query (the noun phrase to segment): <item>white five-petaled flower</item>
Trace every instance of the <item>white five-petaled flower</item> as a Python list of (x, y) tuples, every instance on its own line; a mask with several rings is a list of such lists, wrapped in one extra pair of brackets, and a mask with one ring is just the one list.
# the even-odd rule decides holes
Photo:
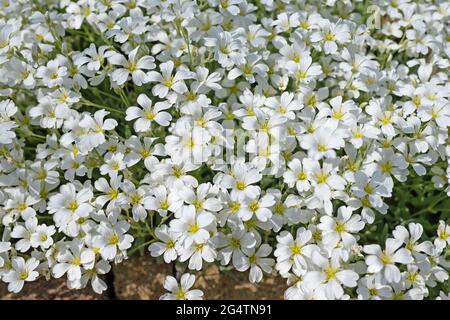
[(134, 124), (134, 128), (136, 132), (144, 132), (149, 130), (153, 121), (162, 126), (169, 126), (172, 116), (167, 112), (162, 110), (170, 109), (171, 104), (165, 101), (163, 102), (158, 102), (154, 105), (152, 105), (152, 101), (144, 94), (140, 94), (137, 99), (138, 104), (142, 107), (142, 109), (138, 107), (134, 106), (129, 107), (126, 112), (125, 120), (129, 121), (137, 119)]
[(116, 82), (119, 86), (124, 84), (127, 81), (130, 74), (134, 83), (138, 86), (140, 86), (150, 81), (149, 77), (144, 70), (149, 70), (155, 68), (154, 58), (150, 56), (144, 56), (140, 58), (137, 58), (139, 47), (137, 47), (128, 54), (128, 60), (122, 54), (118, 53), (111, 55), (108, 59), (111, 64), (121, 66), (122, 68), (117, 69), (112, 72), (111, 75), (112, 80)]
[(203, 296), (203, 292), (197, 289), (191, 290), (189, 289), (195, 284), (195, 276), (190, 274), (182, 274), (179, 284), (176, 279), (171, 276), (167, 276), (164, 282), (164, 288), (170, 292), (164, 294), (159, 298), (162, 300), (202, 300)]
[(368, 245), (364, 246), (364, 252), (368, 254), (366, 257), (366, 262), (369, 272), (374, 273), (383, 272), (384, 276), (388, 282), (399, 282), (401, 278), (401, 274), (399, 269), (396, 265), (396, 263), (405, 264), (412, 262), (412, 257), (409, 251), (404, 248), (400, 248), (403, 243), (396, 239), (390, 238), (386, 240), (386, 246), (383, 251), (379, 245)]
[(174, 64), (171, 60), (167, 62), (163, 63), (159, 66), (161, 73), (154, 71), (148, 72), (148, 81), (153, 82), (157, 82), (157, 84), (153, 86), (152, 91), (153, 95), (157, 96), (161, 98), (165, 98), (171, 89), (178, 94), (182, 94), (187, 91), (187, 87), (184, 81), (186, 79), (192, 78), (191, 73), (185, 70), (176, 71), (175, 75), (173, 75)]

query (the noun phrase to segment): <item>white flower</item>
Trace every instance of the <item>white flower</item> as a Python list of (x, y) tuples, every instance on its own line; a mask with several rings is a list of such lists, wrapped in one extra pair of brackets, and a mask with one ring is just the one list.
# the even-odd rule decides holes
[(89, 280), (91, 281), (91, 286), (94, 291), (98, 294), (102, 294), (107, 289), (107, 285), (103, 279), (101, 279), (99, 275), (104, 275), (111, 271), (111, 267), (107, 261), (101, 260), (95, 263), (94, 267), (87, 272), (83, 274), (80, 280), (80, 284), (83, 289), (86, 286)]
[[(287, 279), (286, 299), (424, 299), (447, 298), (449, 226), (445, 218), (446, 195), (450, 196), (449, 95), (449, 60), (448, 21), (450, 6), (446, 1), (383, 0), (369, 1), (373, 8), (366, 23), (360, 19), (368, 1), (209, 0), (195, 1), (119, 0), (38, 1), (0, 1), (0, 277), (14, 292), (41, 274), (47, 280), (67, 274), (68, 289), (83, 289), (89, 285), (99, 294), (108, 288), (103, 276), (132, 253), (148, 248), (150, 257), (198, 272), (214, 262), (231, 272), (248, 272), (250, 282), (261, 282), (265, 272)], [(180, 279), (167, 278), (165, 299), (202, 298), (202, 293), (191, 289), (195, 277), (187, 274)], [(438, 220), (420, 213), (427, 211), (442, 213)], [(382, 26), (371, 25), (381, 19)]]
[(435, 246), (439, 249), (441, 249), (445, 248), (450, 245), (450, 225), (445, 223), (443, 220), (440, 220), (437, 232), (438, 237), (436, 238), (434, 242)]
[(305, 283), (315, 288), (315, 291), (323, 292), (323, 295), (330, 299), (340, 299), (344, 294), (344, 289), (341, 287), (356, 287), (359, 276), (356, 272), (350, 269), (346, 269), (341, 266), (338, 258), (332, 256), (330, 260), (324, 257), (316, 251), (312, 253), (312, 262), (320, 269), (317, 271), (308, 271), (305, 276)]
[(42, 66), (37, 69), (36, 73), (36, 77), (41, 78), (43, 83), (50, 88), (63, 84), (64, 78), (67, 74), (67, 68), (64, 66), (60, 66), (60, 62), (56, 59), (48, 62), (46, 66)]
[(291, 187), (295, 186), (299, 192), (308, 191), (311, 187), (310, 183), (308, 179), (309, 172), (307, 172), (304, 164), (311, 160), (307, 158), (299, 159), (296, 158), (288, 163), (289, 170), (286, 170), (283, 176), (285, 182)]
[(387, 299), (392, 296), (392, 291), (391, 287), (385, 284), (382, 277), (379, 273), (375, 275), (367, 275), (359, 280), (359, 283), (357, 291), (358, 295), (358, 298), (366, 300), (381, 300)]
[(268, 69), (267, 65), (258, 62), (261, 58), (256, 55), (252, 54), (246, 57), (246, 62), (231, 70), (228, 74), (228, 79), (233, 80), (240, 76), (244, 76), (249, 83), (254, 83), (255, 79), (254, 74), (256, 74), (259, 76), (263, 77), (267, 74)]
[(31, 217), (26, 220), (24, 225), (17, 224), (12, 231), (10, 235), (12, 238), (16, 238), (21, 239), (15, 244), (15, 248), (21, 252), (25, 252), (29, 250), (31, 246), (31, 236), (35, 233), (37, 226), (38, 221), (35, 217)]
[(137, 119), (134, 124), (134, 128), (136, 132), (144, 132), (150, 129), (152, 121), (155, 121), (158, 125), (163, 126), (169, 126), (172, 116), (168, 112), (162, 111), (170, 108), (172, 104), (165, 102), (158, 102), (152, 107), (152, 101), (144, 94), (140, 94), (137, 100), (138, 104), (142, 107), (142, 109), (138, 107), (134, 106), (128, 108), (126, 112), (127, 114), (125, 120), (129, 121)]
[(91, 43), (90, 46), (83, 51), (84, 55), (78, 59), (77, 64), (79, 66), (86, 64), (87, 69), (90, 71), (98, 71), (105, 61), (105, 59), (109, 59), (115, 52), (111, 50), (109, 46), (100, 46), (97, 51), (95, 44)]
[(408, 229), (402, 226), (397, 226), (393, 232), (394, 239), (401, 241), (405, 244), (405, 248), (411, 252), (417, 260), (421, 255), (417, 253), (423, 252), (429, 255), (433, 254), (432, 253), (433, 247), (431, 241), (425, 241), (419, 244), (418, 242), (421, 237), (423, 232), (423, 228), (420, 224), (416, 223), (408, 223)]
[(69, 281), (76, 281), (81, 279), (82, 275), (82, 268), (86, 270), (94, 268), (95, 259), (95, 255), (94, 251), (85, 247), (82, 241), (74, 240), (67, 245), (67, 246), (57, 253), (56, 258), (57, 262), (52, 269), (52, 273), (55, 278), (59, 278), (67, 273), (67, 277)]
[(253, 184), (261, 180), (262, 176), (260, 172), (255, 168), (249, 168), (243, 163), (235, 163), (232, 169), (231, 174), (223, 176), (223, 177), (220, 183), (222, 186), (228, 189), (232, 189), (232, 193), (236, 193), (241, 197), (247, 197), (251, 199), (255, 198), (259, 195), (260, 191), (260, 187), (253, 185)]
[(127, 81), (130, 74), (134, 83), (138, 86), (140, 86), (150, 81), (149, 74), (147, 74), (142, 70), (149, 70), (155, 68), (154, 58), (150, 56), (144, 56), (138, 59), (137, 55), (139, 48), (138, 46), (128, 54), (128, 60), (122, 54), (118, 53), (111, 55), (108, 59), (111, 64), (120, 66), (124, 67), (117, 69), (111, 73), (111, 78), (119, 85), (123, 85)]
[(54, 226), (47, 226), (44, 224), (42, 225), (38, 225), (31, 236), (30, 241), (31, 246), (35, 248), (40, 247), (43, 249), (47, 249), (53, 244), (53, 240), (52, 236), (55, 234), (56, 230)]
[(203, 296), (203, 292), (197, 289), (189, 290), (195, 283), (195, 276), (190, 274), (182, 274), (179, 285), (175, 278), (171, 276), (167, 276), (164, 282), (164, 288), (170, 292), (164, 294), (159, 298), (162, 300), (202, 300)]
[(39, 275), (39, 273), (35, 270), (39, 264), (39, 260), (34, 258), (30, 258), (26, 261), (21, 257), (12, 257), (12, 268), (10, 271), (3, 275), (3, 280), (8, 283), (8, 290), (12, 292), (17, 293), (23, 289), (24, 283), (36, 280)]
[(201, 270), (203, 265), (203, 260), (209, 263), (213, 263), (217, 255), (217, 254), (211, 241), (207, 240), (203, 243), (196, 243), (194, 242), (189, 245), (186, 245), (180, 249), (180, 256), (179, 260), (182, 262), (189, 260), (188, 268), (192, 270)]
[(109, 182), (104, 178), (98, 179), (95, 183), (95, 189), (105, 194), (103, 195), (98, 195), (95, 200), (102, 208), (108, 201), (108, 205), (106, 211), (112, 211), (115, 207), (119, 207), (126, 204), (126, 198), (124, 194), (120, 192), (121, 182), (121, 176), (112, 176)]
[(356, 239), (351, 233), (356, 233), (364, 228), (364, 223), (358, 214), (352, 215), (352, 209), (348, 207), (339, 207), (337, 217), (335, 218), (328, 216), (323, 216), (319, 219), (321, 223), (317, 226), (322, 232), (323, 237), (322, 240), (325, 245), (330, 248), (335, 248), (341, 240), (345, 248), (349, 248), (356, 243)]
[(11, 143), (16, 136), (15, 132), (11, 130), (19, 126), (14, 122), (9, 119), (16, 114), (18, 110), (13, 101), (8, 99), (0, 102), (0, 144), (7, 144)]
[(294, 265), (300, 269), (307, 269), (307, 259), (311, 257), (312, 252), (318, 249), (317, 245), (310, 244), (312, 237), (311, 231), (301, 227), (297, 229), (296, 237), (295, 240), (290, 232), (282, 231), (277, 237), (277, 248), (274, 253), (275, 257), (277, 258), (276, 269), (282, 274), (286, 274)]
[(192, 128), (192, 126), (186, 122), (176, 124), (172, 132), (172, 135), (167, 136), (165, 148), (167, 154), (169, 154), (172, 158), (179, 159), (186, 162), (190, 162), (194, 164), (200, 164), (206, 161), (211, 154), (211, 150), (208, 146), (208, 142), (211, 140), (211, 136), (206, 129), (196, 127)]
[(113, 260), (116, 256), (118, 251), (124, 251), (131, 247), (133, 241), (133, 237), (126, 233), (130, 226), (126, 221), (119, 221), (113, 225), (101, 222), (98, 228), (98, 232), (100, 233), (99, 237), (94, 240), (95, 245), (100, 249), (100, 253), (103, 259), (108, 260)]
[(248, 232), (242, 228), (238, 227), (233, 229), (231, 234), (224, 235), (220, 233), (217, 239), (219, 247), (223, 247), (219, 252), (219, 257), (223, 265), (227, 265), (231, 260), (233, 265), (237, 268), (242, 265), (246, 260), (248, 255), (252, 254), (252, 250), (250, 250), (256, 246), (257, 242), (254, 235), (250, 232)]
[(310, 157), (314, 159), (321, 159), (322, 157), (331, 158), (336, 158), (336, 151), (345, 146), (345, 142), (339, 133), (327, 127), (320, 127), (311, 135), (306, 135), (301, 140), (300, 145), (303, 149), (307, 150)]
[(168, 94), (170, 89), (177, 93), (182, 94), (186, 92), (187, 88), (184, 80), (192, 77), (191, 74), (186, 71), (182, 70), (178, 71), (173, 76), (174, 63), (170, 61), (163, 63), (159, 66), (161, 74), (155, 71), (148, 72), (148, 81), (153, 82), (158, 82), (158, 84), (154, 85), (152, 89), (152, 94), (161, 98), (165, 98)]
[(114, 129), (118, 124), (116, 120), (112, 119), (108, 119), (104, 120), (104, 117), (110, 113), (104, 110), (100, 110), (94, 113), (94, 117), (86, 114), (79, 123), (80, 127), (84, 129), (83, 133), (79, 138), (79, 143), (80, 149), (84, 152), (88, 152), (106, 141), (105, 136), (105, 132)]
[(371, 273), (375, 273), (382, 272), (387, 281), (391, 283), (400, 281), (401, 277), (400, 271), (396, 265), (396, 263), (405, 264), (412, 262), (412, 257), (408, 250), (401, 248), (402, 242), (395, 239), (390, 238), (386, 240), (386, 246), (383, 251), (379, 245), (368, 245), (364, 246), (364, 252), (368, 254), (365, 259), (368, 266), (368, 271)]
[(88, 217), (90, 212), (94, 209), (89, 202), (93, 196), (93, 194), (91, 190), (87, 188), (83, 189), (77, 191), (74, 185), (70, 183), (64, 185), (60, 187), (60, 192), (50, 197), (48, 204), (49, 213), (54, 214), (53, 218), (57, 227), (63, 230), (69, 234), (78, 234), (78, 230), (77, 219)]
[(173, 213), (177, 212), (181, 207), (183, 205), (183, 201), (177, 193), (178, 192), (170, 192), (169, 194), (167, 188), (161, 185), (152, 190), (153, 195), (145, 199), (144, 203), (144, 207), (148, 210), (153, 210), (158, 212), (163, 217), (167, 216), (169, 211)]
[(155, 234), (158, 240), (161, 240), (161, 242), (156, 242), (151, 244), (148, 249), (153, 257), (157, 257), (163, 255), (164, 260), (167, 264), (177, 259), (178, 255), (178, 251), (181, 251), (181, 247), (177, 241), (178, 237), (174, 233), (170, 231), (166, 225), (161, 226), (155, 229)]
[(107, 174), (112, 177), (113, 176), (117, 176), (119, 172), (120, 172), (125, 169), (126, 165), (123, 161), (124, 155), (120, 153), (118, 153), (105, 157), (105, 162), (100, 168), (100, 172), (103, 176)]
[(272, 217), (272, 212), (270, 208), (275, 204), (275, 200), (272, 194), (267, 194), (262, 197), (258, 199), (251, 199), (243, 209), (238, 212), (238, 217), (245, 221), (250, 220), (253, 216), (257, 218), (260, 222), (265, 222)]
[(180, 241), (185, 245), (189, 245), (193, 242), (198, 243), (203, 243), (210, 238), (210, 234), (207, 228), (211, 226), (215, 220), (214, 216), (210, 213), (204, 212), (197, 214), (194, 206), (190, 205), (186, 206), (183, 206), (181, 210), (181, 214), (180, 218), (170, 221), (170, 230), (181, 235)]
[(321, 30), (316, 32), (311, 35), (311, 41), (314, 42), (323, 41), (323, 46), (325, 54), (332, 54), (336, 52), (338, 48), (337, 44), (342, 44), (348, 42), (350, 39), (350, 34), (347, 25), (342, 23), (335, 24), (331, 23), (327, 20), (321, 20), (320, 23)]
[(307, 85), (308, 84), (320, 75), (322, 74), (321, 65), (312, 62), (312, 58), (310, 56), (306, 56), (303, 58), (301, 58), (299, 62), (289, 61), (285, 67), (289, 72), (289, 73), (293, 75), (295, 79), (303, 85)]
[(266, 257), (271, 253), (272, 249), (269, 244), (262, 244), (258, 249), (254, 248), (250, 248), (248, 254), (248, 258), (246, 258), (241, 261), (242, 265), (239, 265), (235, 268), (239, 271), (245, 271), (250, 268), (249, 277), (249, 281), (252, 283), (258, 283), (262, 281), (263, 275), (263, 271), (267, 273), (271, 273), (273, 265), (275, 264), (275, 260)]

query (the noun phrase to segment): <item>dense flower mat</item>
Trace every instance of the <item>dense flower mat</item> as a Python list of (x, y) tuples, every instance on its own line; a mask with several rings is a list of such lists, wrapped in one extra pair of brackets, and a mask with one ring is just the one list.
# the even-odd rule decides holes
[[(450, 234), (449, 217), (449, 55), (449, 1), (222, 0), (6, 0), (0, 2), (0, 272), (0, 276), (11, 292), (19, 292), (26, 283), (41, 278), (66, 278), (68, 287), (75, 289), (91, 286), (98, 294), (107, 289), (102, 276), (128, 256), (140, 252), (174, 264), (174, 274), (166, 277), (164, 299), (200, 299), (204, 293), (194, 289), (195, 273), (209, 263), (248, 274), (249, 281), (256, 283), (269, 273), (287, 279), (286, 299), (449, 299), (448, 279)], [(426, 201), (425, 209), (398, 205), (418, 200)], [(396, 190), (403, 190), (399, 201), (390, 201)]]

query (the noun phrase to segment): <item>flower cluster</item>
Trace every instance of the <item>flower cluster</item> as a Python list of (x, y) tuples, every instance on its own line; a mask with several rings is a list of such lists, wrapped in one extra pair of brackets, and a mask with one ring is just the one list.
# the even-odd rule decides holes
[[(212, 262), (248, 274), (250, 283), (259, 283), (265, 275), (279, 275), (287, 280), (286, 299), (448, 299), (450, 225), (448, 211), (426, 225), (407, 214), (405, 219), (395, 219), (383, 235), (383, 218), (393, 216), (389, 204), (395, 188), (412, 176), (428, 178), (438, 192), (436, 203), (448, 199), (450, 175), (449, 32), (450, 6), (448, 1), (222, 0), (66, 0), (46, 1), (8, 0), (0, 2), (0, 261), (0, 277), (12, 292), (19, 292), (26, 281), (65, 277), (69, 288), (79, 289), (91, 285), (94, 291), (101, 294), (108, 287), (102, 275), (131, 254), (140, 251), (190, 272), (199, 271)], [(201, 299), (204, 293), (192, 289), (196, 276), (185, 273), (179, 281), (170, 275), (163, 286), (169, 291), (161, 299)], [(368, 10), (368, 2), (377, 5), (375, 12)]]

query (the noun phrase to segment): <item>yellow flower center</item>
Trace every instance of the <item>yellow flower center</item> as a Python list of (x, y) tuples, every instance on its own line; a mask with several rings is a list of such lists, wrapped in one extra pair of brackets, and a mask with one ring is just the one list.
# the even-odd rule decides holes
[(369, 183), (364, 186), (364, 191), (368, 194), (373, 194), (374, 192), (374, 188)]
[(290, 247), (292, 255), (300, 255), (302, 251), (302, 247), (297, 244), (295, 244)]
[(24, 271), (23, 271), (19, 273), (18, 276), (19, 280), (23, 280), (23, 281), (27, 279), (29, 275), (28, 272)]
[(77, 202), (75, 201), (77, 200), (73, 200), (71, 201), (67, 204), (66, 208), (72, 211), (76, 210), (79, 206)]
[(167, 87), (170, 88), (172, 87), (173, 83), (173, 77), (171, 77), (169, 78), (164, 81), (163, 82), (162, 84)]
[(336, 277), (337, 272), (338, 274), (339, 269), (337, 268), (330, 267), (328, 268), (327, 268), (323, 271), (325, 272), (327, 281), (334, 280)]
[(363, 136), (362, 132), (358, 131), (354, 133), (353, 136), (355, 139), (359, 139), (362, 138), (362, 134)]
[(257, 259), (256, 255), (253, 255), (249, 257), (249, 260), (250, 264), (257, 264)]
[(88, 17), (91, 13), (89, 6), (85, 7), (83, 11), (83, 15), (86, 17)]
[(440, 231), (438, 235), (440, 237), (438, 238), (442, 240), (446, 240), (450, 237), (450, 233), (446, 231), (448, 230), (445, 229), (441, 231)]
[(391, 116), (389, 115), (384, 115), (384, 116), (381, 120), (381, 121), (383, 125), (387, 125), (391, 123)]
[(388, 265), (393, 263), (392, 256), (389, 255), (384, 252), (382, 252), (382, 255), (381, 253), (380, 258), (382, 262), (384, 265)]
[(183, 289), (179, 289), (179, 290), (176, 294), (176, 298), (179, 300), (185, 300), (186, 298), (186, 293)]
[(128, 66), (129, 73), (130, 71), (131, 73), (137, 70), (137, 65), (135, 63), (131, 62), (130, 62)]
[(72, 259), (71, 264), (72, 264), (76, 266), (80, 266), (81, 264), (81, 259), (80, 257), (76, 257)]
[(254, 212), (258, 210), (259, 209), (259, 205), (258, 201), (252, 201), (249, 206), (249, 209)]
[(168, 201), (167, 199), (164, 199), (162, 202), (161, 200), (160, 207), (162, 210), (167, 210), (169, 207), (170, 206)]
[(149, 111), (145, 113), (145, 118), (151, 121), (152, 120), (155, 118), (155, 113), (153, 111)]
[(200, 228), (199, 227), (197, 223), (196, 223), (189, 225), (188, 230), (189, 233), (194, 233), (194, 234), (198, 232)]
[(117, 199), (119, 195), (119, 190), (117, 189), (112, 189), (109, 194), (112, 200), (113, 199)]
[(337, 221), (335, 229), (337, 233), (341, 234), (345, 232), (346, 230), (345, 224), (338, 222)]
[(246, 188), (246, 184), (244, 182), (240, 181), (236, 183), (236, 188), (241, 191), (245, 189)]
[(142, 198), (139, 194), (134, 194), (130, 196), (130, 200), (131, 204), (138, 204)]
[(368, 208), (372, 207), (371, 206), (370, 202), (367, 196), (365, 197), (362, 199), (361, 198), (361, 203), (363, 207)]
[(326, 33), (324, 37), (326, 41), (332, 41), (334, 40), (334, 36), (331, 32), (327, 32), (329, 33)]
[(179, 177), (183, 176), (183, 172), (181, 168), (177, 167), (173, 167), (172, 171), (172, 175), (176, 177), (177, 178), (181, 178)]
[(242, 70), (244, 75), (251, 75), (253, 70), (252, 66), (246, 64), (243, 68)]
[(344, 116), (344, 113), (340, 111), (334, 111), (332, 117), (334, 117), (334, 118), (339, 120), (340, 119)]
[(383, 173), (387, 173), (387, 174), (391, 172), (392, 168), (392, 164), (389, 162), (387, 162), (381, 165), (381, 170)]
[(282, 202), (277, 202), (275, 205), (273, 210), (275, 214), (282, 215), (283, 215), (285, 210)]
[(302, 171), (298, 173), (297, 176), (298, 180), (306, 180), (307, 178), (307, 173), (303, 171)]
[(116, 171), (120, 169), (120, 164), (118, 162), (114, 162), (111, 164), (111, 168)]
[(229, 207), (232, 213), (235, 213), (240, 210), (241, 204), (239, 202), (235, 201), (234, 201), (230, 203)]
[(119, 242), (119, 236), (115, 233), (111, 235), (108, 240), (108, 244), (113, 245), (117, 245)]
[(326, 145), (322, 144), (318, 144), (317, 148), (319, 152), (325, 152), (329, 149), (328, 148)]
[(230, 242), (230, 246), (234, 249), (239, 249), (241, 245), (240, 240), (241, 239), (232, 238)]
[(169, 249), (171, 249), (175, 248), (175, 244), (176, 245), (175, 241), (171, 240), (170, 240), (166, 243), (166, 247)]
[(199, 199), (196, 199), (193, 203), (194, 207), (198, 210), (203, 209), (203, 201)]
[(414, 97), (412, 101), (413, 101), (413, 102), (417, 107), (421, 105), (421, 98), (419, 96), (415, 96), (417, 97)]
[(326, 183), (329, 176), (330, 175), (322, 172), (321, 172), (316, 175), (316, 180), (318, 184)]

